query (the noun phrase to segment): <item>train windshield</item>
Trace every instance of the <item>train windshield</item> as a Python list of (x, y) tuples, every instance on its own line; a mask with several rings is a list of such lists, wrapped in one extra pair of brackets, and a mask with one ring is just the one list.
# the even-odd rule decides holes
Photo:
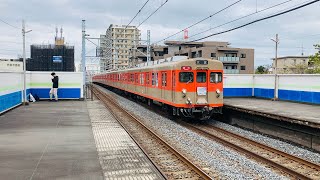
[(211, 72), (210, 75), (210, 83), (218, 83), (222, 82), (222, 73), (215, 72)]
[(179, 75), (180, 82), (189, 83), (193, 82), (194, 77), (192, 76), (194, 76), (192, 72), (180, 72)]
[(205, 83), (206, 81), (206, 72), (197, 72), (197, 82), (200, 83)]

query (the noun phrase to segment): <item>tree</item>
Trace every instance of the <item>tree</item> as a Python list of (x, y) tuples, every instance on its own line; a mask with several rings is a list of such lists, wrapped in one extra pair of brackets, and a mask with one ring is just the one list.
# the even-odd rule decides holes
[(256, 74), (265, 74), (265, 70), (266, 71), (264, 66), (258, 66), (258, 68), (256, 70)]
[(271, 65), (262, 65), (264, 66), (260, 65), (262, 66), (258, 66), (255, 73), (258, 74), (267, 74), (269, 70), (271, 67)]
[(318, 52), (316, 52), (313, 56), (312, 54), (309, 58), (309, 67), (311, 67), (311, 69), (309, 69), (309, 72), (315, 74), (320, 74), (320, 44), (317, 44), (315, 45), (314, 46), (316, 50), (317, 48)]

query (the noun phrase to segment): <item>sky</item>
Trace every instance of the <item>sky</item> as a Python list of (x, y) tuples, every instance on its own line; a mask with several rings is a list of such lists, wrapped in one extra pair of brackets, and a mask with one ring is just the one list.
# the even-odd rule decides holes
[[(0, 58), (16, 58), (22, 55), (22, 39), (21, 28), (23, 18), (26, 23), (26, 30), (33, 30), (26, 35), (26, 45), (27, 57), (30, 57), (30, 45), (54, 43), (55, 28), (63, 28), (63, 34), (67, 44), (75, 46), (75, 62), (79, 63), (81, 59), (81, 27), (82, 19), (86, 19), (86, 34), (93, 38), (105, 33), (110, 24), (119, 24), (127, 25), (147, 0), (53, 0), (46, 1), (42, 0), (0, 0)], [(130, 25), (138, 25), (142, 22), (163, 3), (165, 3), (158, 11), (139, 27), (141, 31), (141, 39), (147, 39), (147, 30), (151, 30), (151, 42), (160, 45), (164, 42), (157, 42), (163, 39), (213, 14), (213, 16), (193, 27), (188, 29), (190, 40), (192, 40), (230, 29), (267, 16), (290, 9), (309, 1), (293, 0), (270, 0), (266, 1), (258, 0), (228, 0), (224, 1), (212, 0), (167, 0), (150, 0)], [(234, 31), (208, 38), (201, 41), (222, 41), (229, 42), (231, 47), (246, 48), (253, 48), (255, 52), (255, 66), (270, 64), (275, 55), (275, 43), (271, 39), (279, 34), (279, 45), (278, 56), (290, 56), (301, 55), (303, 50), (305, 56), (315, 53), (314, 44), (320, 43), (320, 1), (311, 5), (274, 18), (259, 22)], [(95, 53), (95, 45), (86, 40), (86, 54), (92, 57)], [(167, 40), (182, 40), (184, 34), (181, 33)], [(88, 63), (98, 63), (98, 58), (87, 58)], [(250, 14), (251, 16), (220, 26), (221, 25)], [(225, 10), (218, 12), (233, 3), (237, 3)], [(265, 10), (265, 9), (284, 2), (284, 4)], [(207, 30), (207, 32), (194, 36), (194, 35)], [(98, 43), (96, 39), (92, 42)]]

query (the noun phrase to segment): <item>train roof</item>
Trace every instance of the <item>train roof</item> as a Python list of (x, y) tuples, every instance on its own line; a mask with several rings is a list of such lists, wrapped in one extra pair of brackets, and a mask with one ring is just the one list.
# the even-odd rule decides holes
[(168, 66), (172, 66), (176, 65), (180, 63), (183, 63), (187, 61), (194, 60), (207, 60), (214, 61), (217, 63), (222, 64), (221, 61), (213, 59), (207, 58), (189, 58), (186, 56), (175, 56), (170, 58), (162, 59), (157, 61), (153, 61), (140, 64), (136, 67), (125, 69), (113, 71), (109, 71), (105, 73), (123, 72), (134, 70), (138, 70), (139, 69), (143, 70), (159, 68)]

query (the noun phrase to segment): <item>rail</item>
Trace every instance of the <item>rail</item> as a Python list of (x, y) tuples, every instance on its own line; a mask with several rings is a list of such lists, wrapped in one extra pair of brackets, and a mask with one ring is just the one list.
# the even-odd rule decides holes
[(204, 135), (208, 137), (242, 153), (246, 154), (250, 156), (274, 167), (294, 177), (300, 179), (320, 179), (320, 167), (319, 165), (300, 158), (278, 150), (276, 149), (260, 143), (225, 130), (214, 126), (208, 125), (197, 125), (191, 124), (181, 121), (179, 121), (180, 124), (194, 131)]
[[(213, 179), (209, 175), (204, 172), (201, 168), (194, 164), (181, 154), (173, 147), (164, 140), (149, 128), (143, 124), (141, 120), (136, 117), (123, 108), (112, 98), (109, 95), (102, 91), (94, 85), (92, 86), (93, 92), (106, 106), (110, 111), (116, 120), (117, 119), (122, 126), (129, 134), (136, 143), (146, 155), (166, 178), (171, 179), (191, 178), (202, 179)], [(165, 155), (171, 158), (169, 159), (163, 157), (162, 153), (160, 157), (152, 156), (147, 155), (153, 153), (147, 153), (148, 151), (146, 147), (147, 141), (139, 141), (126, 126), (125, 123), (134, 122), (139, 125), (138, 126), (143, 128), (143, 130), (149, 134), (148, 141), (152, 138), (156, 139), (160, 148), (164, 149), (171, 153), (171, 155)], [(163, 168), (166, 164), (170, 164), (168, 160), (173, 162), (177, 166), (176, 162), (184, 163), (185, 166), (189, 167), (189, 171), (184, 168), (176, 168), (168, 170)], [(123, 122), (123, 116), (128, 116)], [(115, 114), (115, 107), (119, 113)], [(162, 164), (161, 168), (156, 164)], [(150, 145), (155, 146), (154, 142)], [(177, 172), (173, 172), (174, 170), (179, 171)], [(182, 177), (181, 173), (184, 174)], [(138, 131), (141, 133), (141, 130)]]

